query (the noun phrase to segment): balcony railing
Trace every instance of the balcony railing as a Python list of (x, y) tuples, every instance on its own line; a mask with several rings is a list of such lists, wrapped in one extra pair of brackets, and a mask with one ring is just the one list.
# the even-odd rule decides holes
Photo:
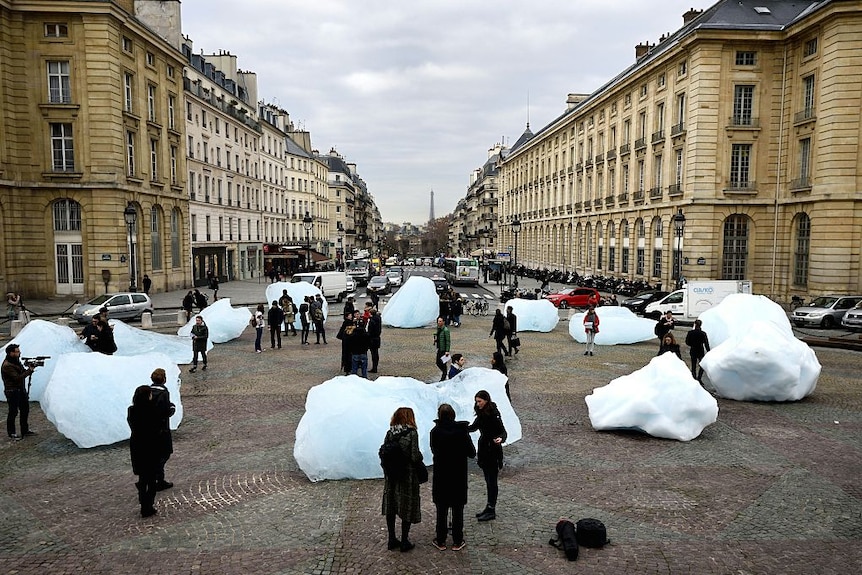
[(792, 180), (789, 187), (790, 190), (795, 191), (810, 189), (812, 185), (810, 177), (802, 177)]
[(644, 200), (644, 190), (638, 190), (634, 192), (633, 196), (633, 200), (636, 202), (643, 202)]
[(593, 206), (597, 209), (601, 208), (603, 206), (603, 202), (602, 198), (595, 198), (593, 202)]
[(626, 143), (627, 144), (622, 144), (619, 149), (619, 153), (621, 156), (629, 154), (631, 150), (631, 148), (630, 144)]
[(662, 193), (662, 189), (659, 185), (654, 187), (649, 190), (649, 196), (651, 200), (661, 200), (663, 195)]
[(747, 115), (734, 115), (729, 118), (729, 126), (733, 128), (750, 128), (755, 129), (760, 127), (758, 118)]
[(575, 169), (578, 173), (579, 172), (583, 171), (584, 167), (582, 162), (578, 162), (575, 167)]
[(664, 130), (659, 130), (651, 134), (651, 143), (656, 144), (665, 141), (665, 134)]
[(585, 167), (587, 168), (591, 168), (593, 165), (594, 161), (592, 157), (585, 159)]
[(647, 145), (645, 136), (644, 138), (639, 138), (635, 141), (635, 145), (634, 147), (636, 151), (639, 150), (646, 148)]
[(668, 193), (669, 197), (673, 197), (678, 196), (684, 194), (682, 189), (681, 184), (677, 183), (678, 184), (673, 184), (668, 187)]
[(622, 193), (618, 195), (618, 201), (620, 205), (623, 205), (628, 203), (629, 197), (627, 193)]
[(614, 149), (612, 149), (607, 151), (606, 158), (609, 162), (610, 161), (614, 160), (617, 156), (617, 151)]
[(730, 181), (725, 189), (726, 192), (743, 192), (745, 193), (756, 192), (756, 185), (754, 181)]
[(599, 165), (604, 163), (604, 154), (597, 154), (595, 157), (595, 165)]
[(815, 110), (812, 106), (811, 108), (807, 108), (795, 114), (794, 119), (794, 123), (800, 123), (815, 120), (816, 118)]
[(578, 202), (574, 203), (574, 208), (575, 212), (580, 212), (582, 209), (582, 204), (581, 202)]
[(686, 130), (684, 122), (681, 122), (671, 127), (671, 136), (674, 137), (680, 136), (685, 134)]
[(614, 195), (610, 195), (605, 197), (604, 202), (606, 207), (612, 207), (614, 204)]

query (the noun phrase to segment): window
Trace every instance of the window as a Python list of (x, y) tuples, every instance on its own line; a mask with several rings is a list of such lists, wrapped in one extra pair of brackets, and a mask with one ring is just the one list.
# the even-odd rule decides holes
[(663, 229), (661, 218), (656, 218), (652, 220), (653, 236), (653, 260), (652, 273), (653, 277), (661, 277), (662, 269), (662, 263), (663, 251), (662, 247)]
[(136, 155), (135, 150), (135, 133), (131, 131), (126, 131), (127, 162), (128, 176), (135, 177), (136, 173), (135, 159)]
[(752, 126), (753, 98), (755, 86), (751, 85), (737, 85), (734, 89), (733, 116), (732, 124), (739, 126)]
[(51, 136), (52, 156), (52, 169), (56, 172), (73, 172), (75, 168), (74, 161), (74, 152), (72, 130), (72, 123), (50, 123)]
[(675, 149), (675, 171), (674, 175), (675, 183), (679, 189), (682, 183), (683, 177), (683, 148)]
[(655, 155), (654, 162), (654, 170), (653, 177), (654, 187), (660, 189), (663, 183), (662, 160), (662, 155)]
[(810, 178), (811, 143), (811, 138), (805, 138), (800, 140), (799, 157), (799, 178), (807, 183)]
[(68, 27), (66, 24), (58, 23), (46, 23), (45, 26), (44, 33), (45, 37), (52, 38), (63, 38), (68, 37)]
[(645, 163), (643, 159), (638, 160), (637, 167), (638, 187), (636, 191), (643, 192), (645, 188)]
[(154, 139), (150, 139), (151, 180), (154, 181), (159, 181), (159, 174), (158, 157), (159, 153), (158, 146), (158, 140)]
[(170, 179), (172, 185), (178, 185), (177, 174), (177, 154), (178, 154), (176, 146), (170, 146)]
[(174, 66), (170, 65), (166, 65), (166, 73), (169, 78), (174, 78), (175, 74), (175, 70)]
[(794, 256), (794, 285), (802, 287), (806, 287), (807, 283), (809, 264), (810, 234), (810, 218), (804, 213), (800, 213), (796, 219), (796, 238)]
[(666, 75), (663, 73), (658, 76), (657, 80), (657, 84), (658, 88), (661, 88), (665, 87), (666, 83)]
[(187, 112), (187, 121), (192, 121), (193, 119), (193, 111), (191, 102), (187, 102), (186, 104)]
[(722, 279), (729, 280), (741, 280), (746, 278), (748, 220), (745, 215), (736, 214), (730, 216), (725, 220), (724, 227), (723, 248)]
[[(752, 144), (733, 144), (731, 155), (730, 188), (744, 189), (751, 187), (752, 182), (750, 181), (751, 157)], [(724, 278), (728, 280), (733, 278)]]
[(197, 217), (195, 214), (191, 214), (190, 217), (191, 237), (192, 241), (197, 241)]
[(156, 122), (156, 86), (149, 84), (147, 86), (147, 95), (148, 117), (149, 122)]
[(69, 61), (47, 61), (47, 67), (49, 94), (49, 103), (55, 103), (66, 104), (71, 102), (70, 69)]
[(645, 266), (645, 250), (644, 246), (645, 234), (645, 227), (642, 219), (638, 219), (635, 223), (638, 242), (636, 256), (636, 275), (643, 275)]
[(757, 52), (753, 51), (736, 51), (735, 62), (737, 66), (752, 66), (756, 65), (757, 61)]
[(134, 78), (132, 74), (128, 72), (124, 74), (124, 111), (131, 113), (134, 111), (133, 106), (133, 86)]
[(81, 231), (81, 206), (77, 201), (66, 199), (57, 200), (53, 205), (53, 209), (54, 231)]
[(815, 78), (813, 74), (803, 78), (803, 109), (806, 117), (810, 117), (813, 115), (815, 95)]
[(642, 99), (646, 97), (648, 93), (648, 88), (647, 84), (643, 84), (640, 88), (639, 93), (639, 97)]
[(176, 96), (172, 95), (168, 95), (168, 129), (176, 129), (175, 116), (176, 100)]
[(151, 266), (153, 270), (158, 270), (162, 269), (161, 236), (161, 229), (160, 212), (158, 207), (154, 206), (151, 210)]
[(122, 37), (122, 50), (128, 53), (132, 53), (133, 49), (133, 44), (132, 40), (127, 37), (123, 36), (125, 37)]
[(678, 66), (677, 72), (677, 76), (680, 77), (685, 76), (687, 73), (687, 60), (683, 60)]
[(806, 41), (803, 48), (803, 57), (807, 58), (816, 54), (818, 46), (818, 41), (817, 36)]

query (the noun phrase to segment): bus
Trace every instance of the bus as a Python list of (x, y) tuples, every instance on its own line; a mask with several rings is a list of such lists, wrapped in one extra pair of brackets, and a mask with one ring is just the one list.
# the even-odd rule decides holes
[(446, 258), (443, 265), (445, 277), (451, 285), (462, 284), (467, 284), (478, 285), (480, 272), (479, 264), (477, 260), (468, 258)]

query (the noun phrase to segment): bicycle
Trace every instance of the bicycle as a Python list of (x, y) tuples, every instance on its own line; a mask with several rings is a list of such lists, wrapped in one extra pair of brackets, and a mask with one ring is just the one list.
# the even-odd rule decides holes
[(488, 301), (484, 300), (470, 300), (467, 307), (469, 314), (475, 316), (483, 315), (488, 315), (489, 306)]

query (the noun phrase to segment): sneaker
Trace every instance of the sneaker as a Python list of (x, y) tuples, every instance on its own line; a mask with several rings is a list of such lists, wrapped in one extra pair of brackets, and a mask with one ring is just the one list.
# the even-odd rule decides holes
[(207, 369), (207, 365), (205, 363), (202, 367), (202, 371), (205, 371)]
[(198, 367), (193, 367), (189, 369), (189, 372), (192, 373), (196, 372), (197, 368)]
[(487, 521), (496, 519), (495, 509), (491, 509), (477, 518), (479, 522), (485, 522)]
[(436, 549), (443, 551), (443, 550), (447, 550), (446, 546), (440, 543), (435, 539), (433, 539), (431, 543)]
[(408, 540), (404, 539), (401, 541), (400, 550), (402, 552), (408, 552), (414, 548), (416, 544), (414, 544)]
[(455, 543), (452, 547), (452, 551), (459, 551), (466, 547), (466, 543), (467, 542), (463, 541), (459, 543)]
[(586, 356), (588, 356), (590, 352), (589, 351), (585, 351), (583, 355)]
[(25, 436), (32, 436), (36, 435), (36, 432), (31, 430), (29, 430), (25, 432), (24, 431), (22, 435)]
[(156, 491), (160, 491), (172, 488), (175, 485), (171, 482), (165, 481), (161, 481), (156, 483)]
[(13, 441), (18, 441), (22, 439), (22, 437), (16, 434), (11, 434), (10, 436), (9, 434), (9, 439)]
[(592, 356), (594, 355), (592, 351), (591, 352), (590, 350), (589, 355)]

